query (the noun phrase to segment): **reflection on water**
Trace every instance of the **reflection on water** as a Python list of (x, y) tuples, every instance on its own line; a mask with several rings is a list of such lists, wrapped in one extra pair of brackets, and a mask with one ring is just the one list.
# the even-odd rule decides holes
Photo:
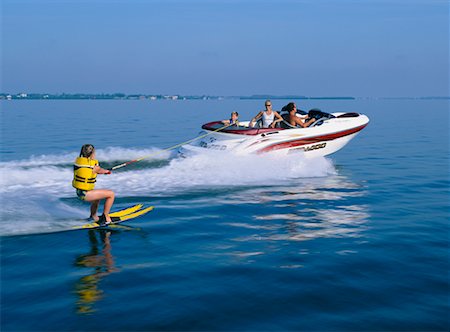
[[(90, 230), (88, 232), (90, 245), (90, 251), (89, 253), (78, 256), (75, 262), (75, 266), (79, 267), (92, 269), (91, 273), (79, 279), (79, 280), (75, 286), (75, 292), (77, 295), (77, 314), (88, 314), (94, 312), (94, 304), (102, 298), (103, 292), (100, 288), (100, 282), (103, 278), (112, 273), (118, 271), (114, 265), (114, 260), (111, 251), (111, 243), (110, 241), (111, 231), (105, 230)], [(99, 240), (97, 237), (99, 234)]]
[(320, 238), (356, 238), (362, 236), (363, 231), (367, 229), (366, 223), (370, 216), (367, 205), (361, 203), (367, 194), (366, 188), (349, 181), (346, 177), (340, 176), (327, 177), (329, 178), (311, 179), (305, 179), (294, 186), (289, 186), (253, 189), (251, 193), (246, 192), (247, 197), (252, 197), (254, 202), (268, 208), (261, 208), (259, 214), (254, 214), (251, 222), (231, 222), (226, 225), (253, 230), (258, 234), (235, 238), (236, 241), (272, 240), (277, 241), (302, 241)]

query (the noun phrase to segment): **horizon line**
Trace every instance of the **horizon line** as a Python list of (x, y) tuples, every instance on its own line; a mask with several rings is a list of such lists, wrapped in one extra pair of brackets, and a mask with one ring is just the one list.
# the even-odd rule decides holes
[(365, 96), (333, 95), (311, 96), (288, 94), (284, 95), (268, 94), (236, 95), (227, 95), (191, 94), (183, 95), (183, 94), (137, 93), (126, 94), (121, 92), (109, 93), (69, 93), (65, 92), (59, 93), (29, 93), (25, 92), (15, 93), (8, 93), (0, 92), (0, 99), (23, 99), (97, 99), (164, 99), (175, 100), (198, 99), (223, 99), (227, 98), (248, 99), (330, 99), (415, 99), (450, 99), (450, 96), (440, 95), (404, 96)]

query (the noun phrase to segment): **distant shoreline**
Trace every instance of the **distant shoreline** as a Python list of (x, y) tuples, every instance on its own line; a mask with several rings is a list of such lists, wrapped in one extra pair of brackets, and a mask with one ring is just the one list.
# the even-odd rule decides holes
[(224, 100), (228, 99), (249, 100), (263, 100), (270, 99), (277, 100), (281, 99), (286, 100), (353, 100), (360, 99), (409, 100), (445, 100), (450, 99), (450, 96), (432, 96), (410, 97), (364, 97), (342, 96), (312, 96), (290, 95), (262, 95), (240, 96), (217, 96), (203, 95), (199, 96), (195, 95), (172, 95), (150, 94), (125, 94), (121, 93), (107, 94), (88, 94), (76, 93), (72, 94), (68, 93), (57, 94), (35, 93), (18, 93), (14, 94), (6, 93), (0, 93), (0, 100)]

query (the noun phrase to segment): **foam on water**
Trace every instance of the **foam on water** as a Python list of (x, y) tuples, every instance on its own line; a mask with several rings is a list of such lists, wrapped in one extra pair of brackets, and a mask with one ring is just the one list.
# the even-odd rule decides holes
[[(170, 152), (156, 148), (144, 149), (139, 149), (116, 147), (108, 147), (104, 149), (96, 149), (96, 155), (98, 159), (104, 162), (122, 161), (126, 161), (141, 158), (144, 156), (149, 156), (141, 162), (143, 163), (155, 160), (166, 159), (170, 156)], [(41, 155), (37, 156), (33, 155), (30, 158), (22, 160), (16, 160), (4, 162), (0, 162), (0, 168), (16, 167), (18, 166), (22, 167), (45, 166), (49, 165), (54, 166), (72, 164), (75, 159), (78, 155), (78, 152), (72, 152), (68, 153), (64, 153), (56, 155)]]
[[(126, 166), (109, 176), (99, 175), (96, 188), (112, 188), (116, 193), (116, 197), (145, 196), (167, 196), (199, 189), (206, 190), (212, 187), (222, 186), (267, 185), (293, 181), (300, 178), (325, 176), (335, 174), (335, 170), (330, 160), (324, 158), (312, 159), (301, 159), (297, 156), (276, 157), (267, 155), (259, 156), (254, 155), (240, 156), (211, 151), (185, 158), (171, 158), (169, 152), (156, 149), (130, 149), (112, 147), (96, 152), (100, 162), (124, 161), (154, 154), (155, 158), (150, 158), (145, 161), (166, 159), (169, 163), (161, 167), (147, 163), (147, 167), (129, 170)], [(37, 228), (46, 230), (61, 218), (75, 220), (86, 215), (86, 211), (63, 202), (61, 198), (76, 197), (71, 184), (73, 173), (71, 165), (77, 154), (68, 154), (33, 156), (26, 160), (11, 161), (0, 163), (0, 192), (3, 207), (0, 234), (21, 233), (34, 232)]]

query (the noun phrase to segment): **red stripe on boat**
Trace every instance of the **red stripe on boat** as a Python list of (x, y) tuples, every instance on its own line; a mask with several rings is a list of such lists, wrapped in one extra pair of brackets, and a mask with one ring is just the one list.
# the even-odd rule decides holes
[(327, 141), (346, 136), (356, 133), (360, 131), (368, 125), (366, 124), (364, 125), (347, 130), (331, 134), (324, 135), (289, 141), (287, 142), (279, 143), (269, 146), (257, 151), (257, 153), (269, 152), (270, 151), (289, 148), (315, 143), (323, 141)]

